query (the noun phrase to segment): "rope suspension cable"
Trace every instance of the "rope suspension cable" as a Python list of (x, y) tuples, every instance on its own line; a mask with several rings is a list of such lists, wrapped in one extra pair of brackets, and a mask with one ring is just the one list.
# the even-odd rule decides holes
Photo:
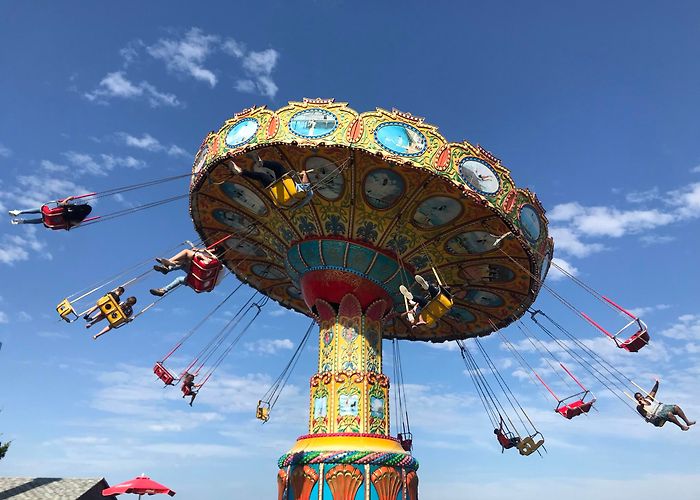
[[(490, 385), (482, 373), (471, 353), (466, 347), (462, 340), (456, 340), (459, 346), (468, 369), (474, 380), (480, 386), (486, 402), (491, 414), (490, 418), (495, 429), (500, 427), (502, 418), (501, 416), (505, 413)], [(504, 422), (506, 431), (511, 432), (508, 426), (508, 422)]]
[(477, 390), (477, 392), (486, 412), (492, 426), (496, 427), (499, 423), (491, 406), (486, 396), (485, 392), (475, 374), (475, 371), (470, 361), (465, 353), (467, 352), (465, 347), (461, 340), (456, 340), (457, 343), (460, 348), (460, 352), (468, 373)]
[(124, 186), (94, 193), (91, 197), (96, 199), (132, 191), (156, 185), (191, 176), (191, 173), (190, 173), (162, 178), (126, 186)]
[[(523, 420), (520, 414), (524, 415), (535, 433), (538, 432), (534, 424), (518, 400), (501, 374), (496, 367), (490, 356), (477, 337), (475, 341), (482, 355), (491, 369), (493, 375), (496, 379), (501, 389), (504, 393), (516, 415), (526, 431), (527, 433), (528, 426)], [(520, 411), (520, 412), (514, 407), (513, 400), (517, 405)]]
[(404, 377), (401, 358), (399, 342), (394, 338), (392, 342), (394, 361), (394, 376), (398, 386), (397, 389), (399, 405), (397, 411), (401, 426), (401, 433), (405, 435), (410, 433), (410, 423), (406, 396), (405, 391)]
[[(628, 380), (633, 386), (637, 385), (621, 372), (569, 333), (565, 333), (575, 344), (590, 356), (593, 361), (597, 363), (615, 379), (612, 379), (593, 365), (588, 363), (582, 356), (571, 349), (563, 342), (559, 339), (546, 327), (539, 322), (535, 321), (541, 329), (571, 355), (597, 380), (610, 392), (623, 402), (627, 406), (636, 413), (636, 409), (620, 396), (616, 389), (629, 397), (625, 392), (627, 386), (619, 377), (615, 372), (617, 372)], [(548, 319), (555, 324), (553, 320), (547, 316)], [(563, 332), (563, 327), (558, 326)], [(613, 368), (612, 371), (606, 364)], [(541, 311), (540, 314), (545, 315)]]
[(275, 381), (264, 395), (261, 401), (268, 403), (270, 411), (274, 407), (289, 379), (296, 366), (302, 352), (309, 339), (316, 320), (312, 320), (310, 324), (289, 361)]
[(190, 364), (183, 370), (183, 374), (190, 371), (204, 356), (211, 357), (210, 351), (215, 344), (218, 346), (223, 342), (222, 338), (230, 332), (239, 322), (247, 308), (259, 292), (255, 291), (242, 306), (238, 310), (235, 314), (204, 347), (202, 347)]
[[(541, 394), (546, 401), (549, 401), (544, 389), (537, 379), (532, 375), (537, 372), (533, 368), (505, 335), (501, 331), (496, 329), (495, 331), (500, 337), (503, 343), (518, 361), (525, 372), (533, 383), (542, 391)], [(496, 328), (494, 323), (490, 321), (493, 327)]]
[[(204, 380), (199, 384), (200, 388), (204, 385), (219, 366), (252, 325), (255, 320), (260, 314), (262, 309), (268, 301), (267, 296), (258, 303), (254, 303), (250, 305), (246, 313), (254, 307), (257, 309), (254, 315), (235, 338), (231, 342), (223, 352), (222, 351), (209, 370), (205, 373)], [(197, 369), (196, 373), (198, 373), (201, 367)]]
[[(403, 417), (403, 404), (399, 390), (394, 390), (394, 397), (395, 418), (396, 434), (402, 433), (404, 428)], [(392, 338), (392, 353), (393, 373), (393, 377), (397, 384), (399, 384), (399, 377), (396, 356), (396, 339)]]
[(76, 226), (74, 229), (85, 227), (98, 223), (103, 222), (124, 216), (144, 210), (162, 205), (188, 197), (189, 194), (175, 196), (161, 200), (147, 203), (136, 207), (132, 207), (102, 216), (97, 217), (90, 221)]
[(215, 307), (180, 339), (180, 341), (165, 355), (161, 361), (162, 364), (173, 354), (212, 316), (240, 289), (244, 285), (241, 281), (238, 286), (231, 292)]

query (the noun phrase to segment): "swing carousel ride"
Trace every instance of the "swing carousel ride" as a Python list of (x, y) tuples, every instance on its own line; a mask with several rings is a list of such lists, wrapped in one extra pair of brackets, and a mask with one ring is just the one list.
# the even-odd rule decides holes
[[(510, 173), (492, 153), (466, 142), (449, 144), (432, 125), (405, 112), (379, 110), (361, 113), (331, 99), (304, 99), (275, 111), (257, 106), (238, 113), (205, 138), (195, 159), (190, 182), (190, 214), (200, 239), (180, 283), (198, 293), (211, 291), (227, 272), (241, 282), (153, 367), (157, 378), (168, 386), (182, 382), (183, 396), (194, 397), (254, 322), (269, 299), (312, 320), (286, 367), (257, 405), (256, 417), (266, 422), (317, 323), (319, 327), (318, 367), (310, 382), (309, 429), (278, 461), (278, 499), (417, 500), (417, 462), (413, 456), (399, 348), (399, 340), (434, 342), (455, 341), (502, 449), (515, 448), (522, 456), (545, 452), (544, 439), (479, 339), (496, 333), (533, 381), (547, 389), (558, 403), (554, 411), (568, 420), (591, 411), (596, 399), (558, 355), (566, 357), (634, 410), (625, 397), (636, 384), (556, 320), (531, 306), (544, 288), (584, 322), (613, 340), (620, 349), (635, 353), (650, 341), (645, 323), (562, 268), (556, 268), (600, 302), (628, 319), (614, 334), (543, 281), (552, 263), (553, 245), (543, 208), (534, 193), (515, 186)], [(194, 335), (245, 283), (256, 291), (199, 351), (179, 376), (167, 366), (173, 353), (194, 343)], [(118, 296), (153, 270), (149, 268), (98, 300), (95, 307), (112, 328), (120, 328), (166, 297), (168, 289), (150, 291), (161, 296), (135, 315)], [(69, 323), (86, 314), (74, 312), (76, 303), (124, 276), (136, 273), (143, 262), (101, 284), (62, 300), (56, 311)], [(532, 363), (501, 330), (513, 323), (548, 364), (546, 373)], [(389, 379), (383, 372), (382, 340), (392, 340), (396, 438), (390, 432)], [(544, 379), (556, 372), (574, 388), (575, 394), (561, 398)], [(61, 229), (62, 203), (43, 209), (47, 228)], [(271, 176), (273, 183), (256, 182), (257, 174)], [(285, 167), (285, 174), (269, 172), (274, 165)], [(142, 188), (179, 177), (137, 185)], [(477, 357), (483, 358), (487, 368), (480, 370)]]

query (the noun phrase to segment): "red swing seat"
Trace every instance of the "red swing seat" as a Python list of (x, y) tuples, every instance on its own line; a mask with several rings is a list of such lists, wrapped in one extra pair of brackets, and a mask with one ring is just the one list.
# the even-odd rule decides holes
[(154, 374), (166, 385), (174, 385), (175, 376), (167, 370), (161, 362), (156, 362), (153, 368)]
[(399, 433), (397, 436), (402, 448), (409, 453), (412, 449), (412, 435), (409, 431), (405, 433)]
[(565, 418), (569, 420), (584, 413), (588, 413), (595, 402), (595, 398), (588, 402), (584, 402), (584, 398), (589, 393), (585, 392), (583, 397), (571, 403), (562, 406), (563, 399), (554, 411), (560, 414)]
[(44, 226), (49, 229), (56, 230), (68, 229), (69, 225), (65, 218), (65, 206), (57, 206), (51, 209), (48, 205), (44, 205), (41, 207), (42, 221)]
[(208, 292), (212, 291), (217, 282), (218, 276), (222, 268), (222, 264), (217, 258), (213, 258), (205, 264), (200, 253), (195, 253), (190, 268), (189, 272), (186, 278), (186, 284), (193, 289), (196, 293)]
[(629, 352), (638, 352), (642, 348), (648, 344), (650, 340), (649, 334), (646, 328), (642, 328), (633, 335), (628, 339), (623, 342), (618, 342), (618, 347), (626, 350)]

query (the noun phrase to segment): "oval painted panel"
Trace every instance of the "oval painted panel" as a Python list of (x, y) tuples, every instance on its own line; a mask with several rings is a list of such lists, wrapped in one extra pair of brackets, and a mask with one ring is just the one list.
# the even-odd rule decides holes
[(461, 307), (454, 307), (449, 311), (449, 316), (457, 319), (463, 322), (472, 322), (476, 320), (476, 318), (473, 313), (466, 309)]
[(296, 113), (291, 118), (288, 125), (291, 132), (298, 136), (310, 138), (318, 138), (326, 136), (332, 133), (338, 127), (338, 120), (336, 116), (329, 111), (318, 108), (313, 108)]
[(367, 174), (363, 183), (363, 190), (367, 203), (373, 207), (379, 209), (386, 209), (394, 205), (405, 191), (405, 183), (402, 177), (394, 171), (387, 169), (375, 169)]
[(461, 203), (453, 198), (442, 196), (433, 196), (423, 201), (417, 208), (413, 216), (414, 223), (419, 226), (425, 228), (431, 228), (441, 226), (449, 223), (462, 214), (462, 207)]
[(195, 174), (199, 172), (205, 164), (207, 155), (209, 150), (208, 146), (204, 145), (197, 155), (194, 163), (193, 174)]
[(500, 241), (498, 246), (494, 246), (499, 237), (484, 231), (470, 231), (461, 233), (451, 238), (446, 242), (445, 247), (448, 252), (458, 255), (471, 254), (479, 254), (488, 252), (494, 250), (500, 246)]
[(212, 211), (212, 217), (220, 223), (228, 226), (240, 231), (246, 231), (250, 234), (257, 233), (256, 229), (250, 229), (254, 227), (254, 222), (248, 217), (236, 211), (223, 209), (216, 209)]
[(499, 307), (504, 304), (504, 300), (498, 295), (494, 293), (488, 291), (480, 290), (469, 290), (465, 295), (464, 300), (479, 305), (487, 307)]
[(515, 277), (515, 273), (509, 268), (505, 266), (496, 264), (478, 264), (462, 268), (459, 275), (471, 283), (478, 282), (486, 283), (491, 282), (500, 282), (500, 283), (512, 281)]
[(225, 195), (237, 204), (258, 215), (264, 215), (267, 211), (267, 207), (261, 198), (246, 186), (230, 182), (226, 182), (219, 187)]
[(302, 298), (302, 294), (298, 287), (292, 286), (290, 286), (286, 288), (286, 292), (288, 296), (294, 299), (300, 300)]
[(528, 204), (521, 206), (519, 217), (521, 225), (528, 240), (535, 242), (539, 239), (541, 232), (541, 224), (539, 216), (534, 206)]
[(233, 252), (243, 255), (253, 257), (267, 257), (267, 252), (255, 242), (238, 238), (229, 238), (224, 244)]
[(419, 156), (427, 149), (427, 141), (424, 135), (416, 128), (401, 122), (386, 122), (377, 127), (374, 134), (376, 142), (385, 149), (393, 153), (403, 156)]
[(225, 142), (228, 147), (233, 148), (240, 146), (250, 141), (255, 135), (259, 127), (259, 124), (257, 120), (253, 118), (245, 118), (232, 126), (226, 135)]
[(462, 179), (475, 191), (487, 195), (495, 194), (500, 189), (500, 181), (496, 171), (486, 162), (480, 159), (472, 157), (468, 157), (461, 160), (459, 164), (459, 172)]
[(548, 272), (550, 265), (552, 255), (549, 251), (545, 256), (541, 264), (540, 275), (540, 281), (544, 281), (548, 273)]
[(261, 263), (257, 263), (251, 267), (251, 271), (257, 276), (261, 278), (272, 280), (280, 280), (286, 278), (286, 274), (278, 268), (275, 267), (268, 264)]
[(342, 172), (335, 163), (328, 159), (318, 156), (312, 156), (307, 159), (305, 163), (305, 171), (313, 170), (312, 172), (308, 172), (308, 176), (311, 182), (314, 187), (314, 191), (323, 197), (331, 201), (335, 201), (342, 195), (344, 186), (344, 178)]

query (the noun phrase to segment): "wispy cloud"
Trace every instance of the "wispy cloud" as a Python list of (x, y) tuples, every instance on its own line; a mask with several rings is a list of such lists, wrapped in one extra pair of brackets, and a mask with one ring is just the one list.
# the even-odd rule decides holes
[(658, 187), (652, 187), (654, 188), (645, 191), (631, 192), (626, 194), (625, 198), (628, 202), (633, 203), (643, 203), (655, 200), (661, 199), (660, 193)]
[(691, 173), (700, 173), (700, 165), (698, 165), (690, 170)]
[(152, 152), (163, 152), (174, 157), (178, 156), (189, 157), (190, 155), (188, 152), (178, 146), (173, 144), (169, 145), (163, 145), (160, 141), (149, 134), (145, 133), (140, 137), (134, 136), (124, 132), (118, 134), (127, 146)]
[(84, 96), (91, 101), (106, 104), (110, 98), (134, 99), (143, 98), (147, 100), (152, 107), (169, 106), (174, 107), (181, 106), (180, 102), (174, 94), (161, 92), (153, 85), (145, 81), (135, 84), (128, 79), (123, 71), (117, 71), (108, 74), (101, 80), (97, 88), (90, 92), (84, 93)]
[(4, 234), (0, 240), (0, 263), (10, 265), (14, 265), (15, 263), (28, 260), (30, 256), (30, 252), (40, 253), (46, 258), (51, 258), (51, 254), (44, 251), (45, 249), (45, 243), (37, 238), (36, 233), (36, 228), (32, 227), (23, 227), (21, 235), (16, 235)]
[(69, 167), (66, 165), (60, 164), (47, 160), (43, 160), (39, 163), (43, 169), (49, 172), (63, 172), (67, 171)]
[(245, 347), (247, 350), (261, 354), (273, 355), (284, 350), (290, 350), (294, 348), (294, 343), (289, 339), (261, 339), (254, 342), (246, 343)]
[(186, 34), (184, 38), (179, 40), (167, 39), (161, 39), (146, 49), (151, 56), (164, 62), (169, 71), (179, 74), (187, 75), (197, 80), (208, 83), (213, 88), (217, 83), (217, 78), (214, 72), (204, 67), (204, 63), (213, 50), (219, 38), (213, 35), (206, 35), (198, 28), (192, 28)]
[(90, 154), (72, 151), (69, 151), (62, 154), (71, 165), (73, 171), (80, 175), (85, 174), (105, 176), (111, 171), (116, 168), (120, 168), (141, 169), (146, 167), (146, 162), (131, 156), (118, 156), (107, 154), (92, 155)]
[(279, 58), (279, 53), (274, 49), (268, 49), (261, 51), (246, 51), (244, 45), (239, 43), (232, 39), (229, 39), (224, 42), (223, 47), (224, 51), (236, 58), (240, 59), (243, 69), (247, 76), (247, 78), (238, 79), (235, 84), (235, 88), (241, 92), (252, 93), (256, 92), (271, 98), (275, 96), (278, 90), (278, 87), (272, 78), (272, 73), (276, 66)]
[(678, 316), (676, 323), (665, 329), (660, 332), (660, 335), (677, 340), (692, 340), (696, 341), (700, 340), (700, 315), (688, 314)]
[(631, 314), (637, 317), (643, 317), (648, 315), (656, 311), (668, 310), (671, 306), (667, 304), (657, 304), (657, 305), (637, 307), (629, 309), (628, 310)]
[(566, 276), (565, 272), (573, 276), (577, 276), (579, 274), (579, 270), (573, 265), (568, 261), (561, 258), (553, 258), (547, 277), (548, 278), (554, 281), (557, 281), (565, 278)]
[(9, 319), (7, 314), (5, 312), (1, 311), (0, 312), (0, 324), (5, 324), (9, 323)]
[(0, 157), (4, 157), (6, 158), (10, 157), (13, 153), (11, 149), (5, 146), (4, 144), (0, 143)]

